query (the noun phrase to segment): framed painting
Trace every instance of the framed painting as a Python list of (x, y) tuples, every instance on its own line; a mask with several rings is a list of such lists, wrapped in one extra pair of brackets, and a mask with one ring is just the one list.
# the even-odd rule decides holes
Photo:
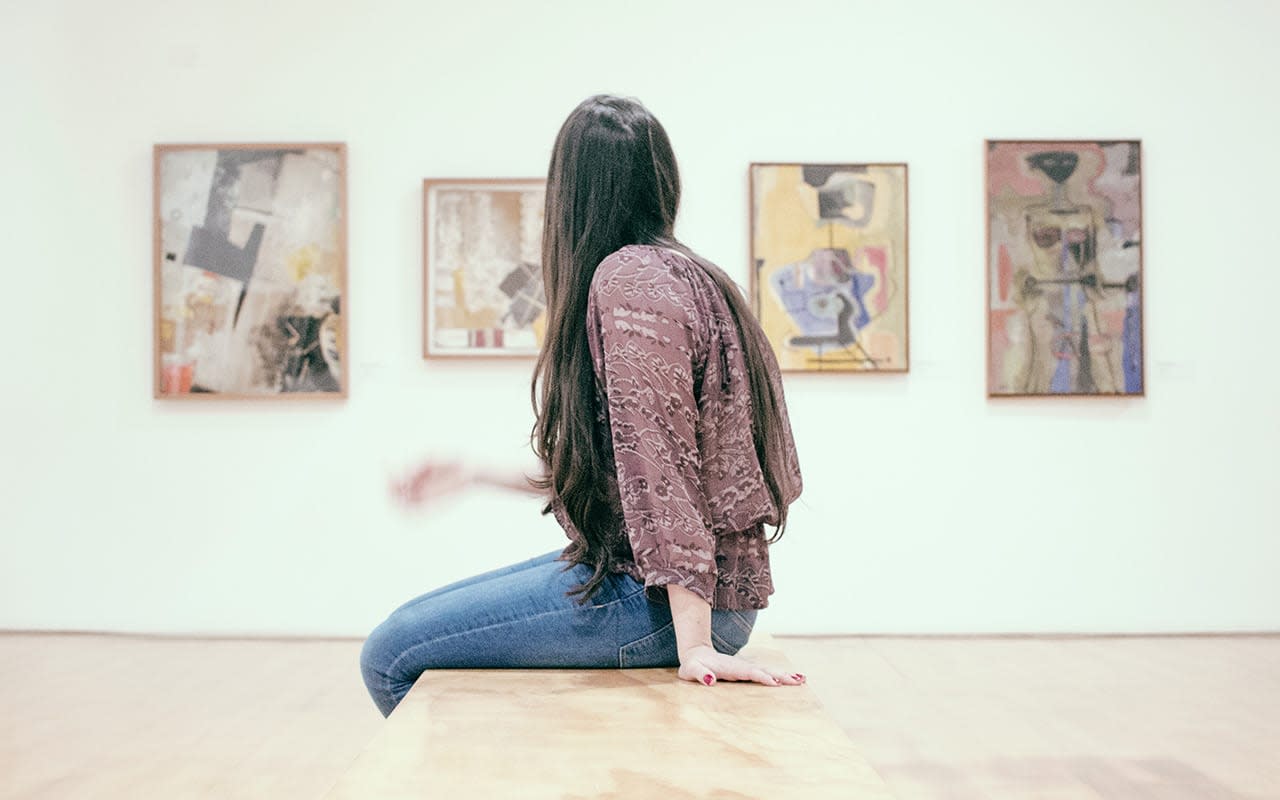
[(754, 308), (784, 372), (906, 372), (909, 367), (908, 263), (908, 173), (906, 164), (835, 164), (757, 163), (750, 165), (751, 292)]
[(344, 398), (347, 394), (347, 327), (346, 148), (340, 143), (295, 144), (161, 144), (154, 147), (154, 393), (157, 398), (221, 397), (226, 398)]
[(1138, 140), (1062, 141), (986, 141), (988, 393), (990, 397), (1070, 395), (1081, 396), (1144, 395), (1144, 366), (1141, 148)]
[(424, 183), (424, 357), (534, 357), (539, 352), (545, 329), (545, 301), (541, 265), (545, 183), (544, 179), (428, 179)]

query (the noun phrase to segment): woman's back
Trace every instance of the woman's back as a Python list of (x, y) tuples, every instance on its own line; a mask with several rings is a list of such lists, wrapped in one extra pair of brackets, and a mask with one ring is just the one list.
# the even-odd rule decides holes
[[(616, 515), (618, 529), (609, 537), (610, 571), (625, 572), (655, 589), (670, 582), (686, 587), (718, 608), (764, 608), (772, 588), (764, 523), (777, 525), (778, 515), (754, 445), (750, 386), (741, 338), (723, 294), (702, 265), (684, 253), (658, 246), (629, 244), (604, 259), (593, 276), (587, 307), (586, 333), (596, 377), (600, 449), (605, 468), (602, 489)], [(800, 493), (800, 476), (784, 404), (779, 403), (779, 425), (787, 454), (786, 503)], [(558, 501), (551, 508), (572, 540), (579, 535)], [(776, 364), (769, 359), (770, 381), (778, 381)]]

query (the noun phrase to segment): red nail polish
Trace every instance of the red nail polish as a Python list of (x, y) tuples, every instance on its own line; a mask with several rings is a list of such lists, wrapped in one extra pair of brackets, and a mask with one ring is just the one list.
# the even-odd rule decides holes
[(709, 674), (704, 676), (703, 681), (706, 685), (711, 686), (715, 680), (712, 675)]

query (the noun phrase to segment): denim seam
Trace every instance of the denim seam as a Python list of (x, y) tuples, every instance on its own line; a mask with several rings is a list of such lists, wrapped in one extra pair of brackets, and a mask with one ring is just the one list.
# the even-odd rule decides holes
[[(503, 569), (496, 570), (476, 576), (470, 579), (460, 580), (409, 600), (397, 607), (391, 614), (398, 613), (424, 600), (430, 600), (447, 595), (458, 590), (472, 587), (480, 579), (505, 578), (526, 570), (539, 567), (557, 560), (554, 556), (558, 556), (561, 551), (551, 551)], [(499, 573), (494, 576), (493, 572)]]
[[(650, 640), (667, 632), (668, 629), (674, 628), (674, 623), (668, 623), (656, 630), (634, 641), (619, 646), (618, 661), (619, 668), (624, 669), (628, 668), (626, 661), (628, 649), (634, 649), (638, 646), (642, 646)], [(712, 628), (711, 633), (713, 648), (719, 652), (731, 655), (736, 654), (741, 648), (734, 645), (718, 633)]]
[[(418, 649), (445, 641), (458, 636), (462, 636), (516, 623), (530, 621), (550, 615), (563, 613), (574, 610), (561, 608), (536, 614), (498, 622), (492, 624), (457, 632), (434, 638), (425, 642), (421, 642), (406, 649), (397, 656), (387, 668), (386, 683), (386, 690), (390, 689), (391, 677), (399, 663)], [(607, 603), (589, 607), (593, 610), (605, 609), (633, 598), (645, 590), (641, 589)]]
[[(739, 648), (736, 648), (713, 630), (711, 632), (711, 637), (713, 641), (713, 645), (718, 643), (720, 647), (719, 651), (730, 655), (735, 654)], [(731, 653), (727, 651), (734, 651)]]
[(753, 625), (749, 625), (744, 621), (740, 612), (736, 610), (730, 610), (729, 616), (736, 623), (743, 633), (749, 637), (753, 629)]
[(669, 629), (674, 629), (674, 622), (668, 622), (662, 626), (639, 638), (633, 641), (623, 644), (618, 647), (618, 660), (619, 668), (625, 669), (627, 667), (624, 661), (626, 657), (625, 651), (629, 648), (633, 648), (646, 642), (664, 633)]

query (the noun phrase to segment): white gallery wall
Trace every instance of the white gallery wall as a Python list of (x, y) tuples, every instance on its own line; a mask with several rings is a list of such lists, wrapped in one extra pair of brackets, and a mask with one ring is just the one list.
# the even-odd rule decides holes
[[(911, 373), (897, 376), (788, 376), (785, 382), (807, 487), (774, 558), (778, 590), (765, 622), (774, 632), (1219, 631), (1280, 629), (1280, 383), (1275, 320), (1280, 294), (1275, 238), (1280, 132), (1275, 90), (1280, 3), (1087, 0), (1072, 2), (601, 2), (200, 2), (55, 0), (0, 5), (4, 365), (0, 378), (0, 628), (361, 635), (404, 599), (447, 581), (563, 546), (562, 533), (535, 501), (479, 491), (424, 514), (403, 514), (388, 501), (387, 479), (422, 455), (461, 454), (520, 465), (528, 454), (530, 362), (422, 361), (421, 180), (426, 177), (542, 176), (559, 123), (584, 96), (601, 91), (639, 96), (667, 125), (683, 170), (685, 197), (678, 233), (745, 284), (748, 272), (746, 165), (754, 161), (909, 162)], [(344, 141), (349, 145), (350, 397), (346, 402), (162, 402), (151, 399), (151, 155), (154, 142)], [(1142, 138), (1144, 155), (1147, 396), (1143, 399), (985, 399), (983, 139), (988, 138)]]

